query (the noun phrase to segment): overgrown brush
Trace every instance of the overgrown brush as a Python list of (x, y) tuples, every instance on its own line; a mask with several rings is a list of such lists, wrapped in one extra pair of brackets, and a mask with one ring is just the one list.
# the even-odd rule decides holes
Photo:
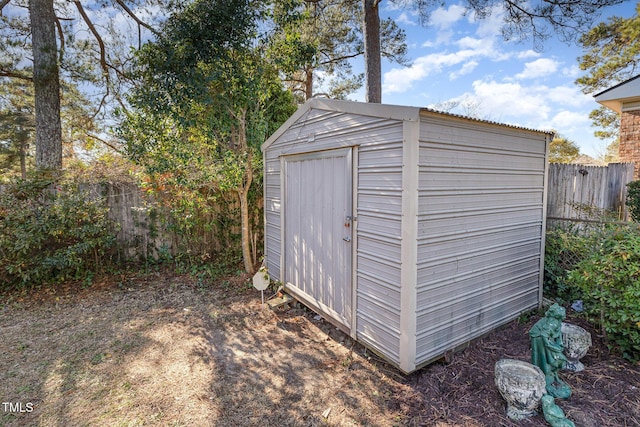
[(567, 274), (567, 285), (578, 290), (583, 300), (586, 313), (590, 320), (598, 324), (607, 338), (610, 346), (619, 350), (625, 358), (634, 361), (640, 360), (640, 228), (636, 224), (625, 226), (610, 226), (601, 234), (599, 246), (592, 251)]
[(95, 273), (105, 262), (105, 258), (115, 239), (107, 214), (107, 208), (101, 200), (93, 198), (76, 183), (65, 180), (61, 175), (37, 174), (25, 180), (18, 179), (4, 185), (0, 197), (0, 288), (28, 288), (44, 284), (61, 282), (66, 279), (90, 281)]
[(545, 295), (563, 305), (569, 304), (580, 297), (579, 290), (567, 283), (567, 275), (582, 261), (588, 257), (598, 244), (600, 233), (592, 228), (587, 230), (579, 225), (574, 223), (567, 226), (553, 228), (546, 233), (544, 275), (544, 289)]
[(626, 358), (633, 361), (640, 360), (640, 227), (636, 224), (604, 223), (575, 224), (565, 227), (554, 228), (547, 233), (545, 252), (545, 294), (562, 304), (567, 305), (576, 300), (582, 300), (585, 314), (589, 320), (599, 327), (607, 339), (610, 348), (617, 350)]

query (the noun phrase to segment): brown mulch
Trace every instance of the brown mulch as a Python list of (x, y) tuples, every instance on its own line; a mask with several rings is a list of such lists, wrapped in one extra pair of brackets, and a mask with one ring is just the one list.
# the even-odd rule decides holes
[[(261, 307), (260, 294), (251, 288), (249, 276), (235, 276), (207, 284), (166, 271), (145, 275), (112, 277), (83, 290), (72, 284), (27, 295), (5, 294), (0, 301), (0, 400), (33, 404), (33, 412), (13, 413), (0, 409), (0, 426), (148, 426), (435, 426), (439, 427), (548, 426), (541, 415), (516, 423), (505, 417), (505, 403), (494, 385), (494, 363), (503, 357), (529, 361), (528, 329), (541, 317), (539, 313), (521, 317), (453, 355), (448, 362), (438, 361), (410, 375), (404, 375), (301, 305), (275, 312)], [(571, 311), (568, 320), (592, 332), (593, 346), (582, 360), (586, 367), (583, 372), (561, 374), (574, 393), (568, 400), (556, 402), (578, 426), (640, 426), (640, 367), (610, 353), (598, 332)]]
[[(464, 351), (455, 355), (451, 363), (436, 363), (408, 377), (406, 384), (423, 397), (419, 405), (412, 405), (407, 414), (414, 420), (420, 420), (417, 424), (432, 425), (435, 419), (466, 426), (508, 426), (517, 425), (504, 416), (505, 404), (494, 384), (493, 368), (496, 361), (502, 358), (510, 358), (527, 361), (530, 357), (528, 331), (541, 316), (537, 315), (525, 322), (514, 321), (484, 338), (473, 343)], [(582, 360), (586, 370), (576, 373), (563, 371), (561, 376), (572, 388), (572, 396), (566, 400), (555, 399), (557, 403), (577, 426), (587, 427), (606, 426), (640, 426), (640, 367), (611, 354), (598, 333), (589, 323), (571, 313), (566, 321), (582, 326), (592, 334), (593, 344), (588, 353)], [(548, 426), (541, 414), (532, 418), (518, 422), (518, 426)]]

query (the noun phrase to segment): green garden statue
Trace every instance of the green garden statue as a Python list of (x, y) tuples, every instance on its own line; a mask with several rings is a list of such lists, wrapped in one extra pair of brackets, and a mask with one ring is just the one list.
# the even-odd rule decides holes
[(566, 362), (566, 358), (563, 353), (563, 344), (561, 328), (562, 322), (565, 318), (566, 314), (565, 309), (557, 304), (553, 304), (547, 311), (544, 318), (540, 319), (531, 329), (529, 333), (531, 344), (531, 352), (532, 364), (537, 366), (542, 370), (545, 375), (547, 393), (557, 398), (567, 399), (571, 394), (571, 391), (568, 385), (559, 378), (558, 373), (563, 367)]
[(553, 427), (576, 427), (572, 420), (567, 419), (563, 410), (559, 406), (555, 404), (553, 396), (546, 394), (542, 396), (541, 401), (544, 417), (547, 422)]

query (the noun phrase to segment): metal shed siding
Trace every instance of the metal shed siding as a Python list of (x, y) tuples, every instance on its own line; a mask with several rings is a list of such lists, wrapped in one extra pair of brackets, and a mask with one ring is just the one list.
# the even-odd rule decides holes
[[(353, 157), (353, 187), (352, 268), (352, 314), (349, 333), (407, 373), (516, 317), (519, 313), (538, 304), (541, 297), (542, 248), (544, 243), (546, 156), (549, 134), (464, 118), (414, 108), (316, 99), (307, 103), (263, 145), (265, 168), (265, 252), (270, 275), (277, 280), (285, 280), (283, 232), (290, 224), (284, 216), (286, 203), (303, 202), (291, 200), (307, 186), (299, 185), (296, 191), (285, 197), (285, 166), (303, 159), (325, 158), (334, 154), (327, 151), (349, 147)], [(323, 174), (324, 167), (303, 179), (287, 178), (290, 182), (308, 182), (321, 187), (326, 202), (325, 182), (307, 178)], [(320, 306), (320, 313), (331, 318), (334, 314)], [(326, 182), (334, 188), (340, 184), (327, 178)]]
[(357, 162), (354, 215), (357, 219), (353, 243), (356, 247), (356, 305), (357, 309), (353, 335), (397, 364), (399, 359), (400, 313), (400, 233), (402, 217), (402, 179), (403, 125), (401, 120), (338, 112), (310, 109), (278, 137), (265, 151), (265, 250), (268, 268), (273, 279), (281, 281), (284, 277), (281, 240), (284, 218), (280, 217), (283, 207), (281, 157), (285, 156), (346, 147), (356, 147)]
[(280, 160), (281, 156), (360, 145), (364, 140), (371, 144), (379, 140), (385, 140), (386, 136), (382, 131), (378, 137), (371, 136), (370, 132), (388, 126), (389, 121), (377, 117), (357, 116), (345, 114), (338, 112), (315, 109), (311, 109), (290, 126), (264, 152), (265, 212), (265, 254), (270, 275), (276, 280), (282, 280), (283, 276), (281, 270), (282, 244), (281, 240), (282, 228), (281, 208), (283, 203), (281, 199), (282, 175)]
[(546, 135), (488, 124), (428, 116), (423, 117), (420, 135), (419, 176), (418, 256), (416, 350), (416, 365), (421, 365), (515, 317), (522, 311), (536, 306), (539, 301), (541, 250), (543, 236)]
[(357, 219), (357, 270), (356, 274), (357, 292), (356, 302), (357, 306), (356, 335), (357, 339), (368, 344), (394, 362), (399, 364), (400, 340), (401, 243), (403, 142), (402, 122), (395, 122), (384, 130), (386, 143), (374, 142), (363, 143), (358, 150)]

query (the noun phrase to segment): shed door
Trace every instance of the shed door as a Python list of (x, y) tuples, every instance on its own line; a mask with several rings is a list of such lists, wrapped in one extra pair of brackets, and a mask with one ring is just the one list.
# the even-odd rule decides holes
[(352, 278), (352, 149), (346, 148), (284, 157), (284, 218), (285, 282), (291, 293), (309, 305), (318, 309), (347, 328), (351, 328)]

